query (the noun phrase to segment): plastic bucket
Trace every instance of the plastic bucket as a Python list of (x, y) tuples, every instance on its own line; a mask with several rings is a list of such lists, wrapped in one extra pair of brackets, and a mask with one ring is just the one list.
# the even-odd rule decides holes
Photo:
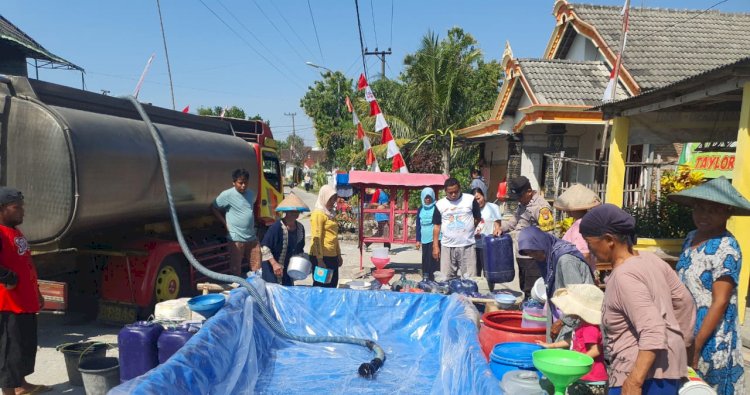
[(520, 342), (508, 342), (495, 345), (490, 356), (490, 367), (493, 373), (498, 380), (503, 380), (503, 376), (508, 372), (515, 370), (521, 370), (532, 371), (537, 374), (537, 380), (539, 380), (539, 374), (533, 363), (532, 352), (543, 349), (543, 347), (535, 344)]
[(546, 317), (539, 317), (528, 315), (525, 311), (522, 315), (522, 328), (545, 328), (546, 331), (546, 324), (547, 320)]
[(522, 313), (519, 311), (496, 311), (494, 312), (488, 312), (482, 315), (482, 322), (479, 332), (479, 339), (482, 350), (484, 354), (488, 359), (493, 347), (497, 344), (508, 342), (522, 342), (533, 343), (537, 340), (546, 341), (546, 332), (545, 328), (524, 328), (521, 326), (522, 322)]
[(69, 383), (73, 386), (83, 386), (82, 376), (78, 369), (80, 363), (92, 358), (101, 358), (105, 357), (108, 345), (104, 343), (92, 342), (83, 342), (79, 343), (71, 343), (58, 346), (58, 350), (63, 353), (66, 369), (68, 375)]
[(118, 359), (113, 357), (91, 358), (81, 362), (78, 369), (82, 377), (84, 389), (87, 395), (106, 395), (109, 390), (120, 384), (119, 365)]

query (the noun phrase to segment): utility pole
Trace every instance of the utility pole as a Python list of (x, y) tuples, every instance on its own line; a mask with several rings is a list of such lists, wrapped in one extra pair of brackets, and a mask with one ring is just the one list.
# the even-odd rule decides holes
[(294, 113), (284, 113), (285, 116), (290, 116), (292, 119), (292, 126), (293, 130), (292, 132), (292, 136), (296, 137), (295, 120), (296, 112), (292, 112)]
[(374, 55), (378, 57), (380, 59), (381, 63), (381, 78), (385, 78), (386, 56), (392, 54), (391, 48), (387, 48), (389, 49), (385, 51), (378, 51), (378, 47), (377, 49), (376, 47), (374, 51), (368, 51), (366, 47), (365, 50), (364, 54), (367, 55)]

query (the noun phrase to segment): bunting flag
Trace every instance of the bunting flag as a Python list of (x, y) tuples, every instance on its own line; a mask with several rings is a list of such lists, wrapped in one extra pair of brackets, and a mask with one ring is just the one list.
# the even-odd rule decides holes
[(620, 52), (618, 54), (614, 65), (611, 71), (608, 83), (603, 95), (602, 102), (610, 102), (615, 100), (616, 88), (617, 82), (619, 78), (619, 72), (622, 62), (622, 57), (625, 50), (629, 28), (629, 0), (626, 0), (625, 4), (621, 12), (623, 19), (621, 35), (622, 35)]
[[(381, 110), (373, 92), (369, 85), (365, 76), (361, 74), (358, 81), (358, 90), (365, 90), (365, 99), (369, 102), (370, 110), (370, 116), (375, 116), (375, 132), (381, 132), (381, 144), (386, 144), (387, 148), (387, 158), (392, 158), (392, 171), (399, 171), (402, 173), (409, 173), (399, 148), (393, 136), (389, 126)], [(366, 161), (368, 166), (372, 165), (374, 171), (380, 171), (379, 167), (368, 138), (365, 134), (360, 122), (352, 108), (350, 110), (353, 114), (353, 118), (355, 125), (357, 125), (357, 137), (362, 140), (366, 154)]]
[(378, 172), (380, 171), (379, 166), (370, 142), (368, 137), (367, 137), (363, 128), (361, 122), (358, 117), (348, 96), (347, 96), (345, 100), (348, 111), (352, 113), (352, 120), (357, 129), (357, 139), (362, 140), (363, 146), (366, 153), (366, 165), (371, 168), (371, 171)]
[(369, 86), (369, 85), (365, 76), (363, 75), (365, 74), (361, 74), (358, 81), (358, 90), (360, 90), (364, 89)]
[(182, 113), (189, 113), (190, 108), (189, 105), (185, 107), (182, 111)]

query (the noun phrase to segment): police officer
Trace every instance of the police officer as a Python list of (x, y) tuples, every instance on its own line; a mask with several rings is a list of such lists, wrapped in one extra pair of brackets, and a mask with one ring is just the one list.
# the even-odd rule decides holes
[(511, 180), (508, 184), (509, 197), (518, 201), (519, 205), (513, 217), (502, 222), (501, 232), (519, 231), (529, 226), (538, 226), (542, 231), (551, 232), (554, 228), (554, 220), (551, 207), (547, 201), (538, 193), (532, 189), (529, 180), (524, 175)]
[(518, 254), (516, 237), (519, 231), (530, 226), (537, 226), (541, 231), (550, 232), (554, 230), (554, 219), (550, 205), (541, 195), (532, 189), (528, 178), (521, 176), (508, 181), (508, 194), (510, 198), (518, 201), (519, 205), (513, 217), (502, 221), (500, 230), (504, 233), (509, 232), (513, 238), (514, 244), (514, 252), (517, 262), (520, 288), (528, 295), (530, 290), (537, 278), (541, 276), (541, 267), (532, 259)]

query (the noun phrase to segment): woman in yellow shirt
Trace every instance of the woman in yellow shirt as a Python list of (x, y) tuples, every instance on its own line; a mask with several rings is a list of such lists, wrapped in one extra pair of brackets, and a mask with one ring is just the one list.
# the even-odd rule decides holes
[(338, 283), (338, 269), (343, 263), (338, 238), (338, 226), (334, 218), (333, 208), (337, 198), (335, 189), (329, 185), (325, 185), (320, 189), (318, 198), (314, 209), (311, 215), (311, 225), (312, 241), (309, 255), (310, 255), (313, 266), (317, 266), (329, 269), (333, 271), (332, 277), (330, 283), (313, 282), (313, 286), (329, 287), (336, 288)]

